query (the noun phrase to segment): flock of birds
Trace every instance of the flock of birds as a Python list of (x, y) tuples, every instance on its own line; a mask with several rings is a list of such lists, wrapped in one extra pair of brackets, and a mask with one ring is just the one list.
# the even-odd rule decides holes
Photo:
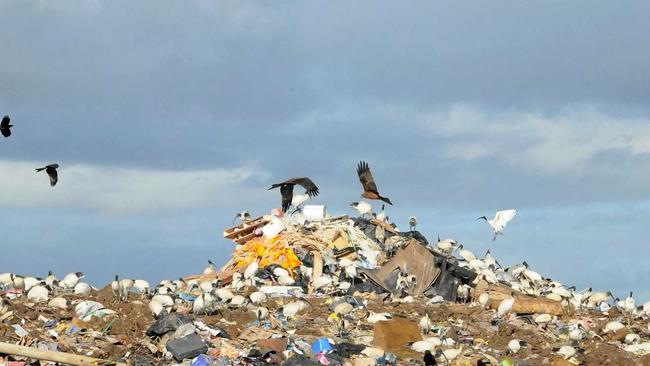
[[(258, 323), (273, 316), (262, 304), (268, 297), (263, 291), (255, 291), (246, 297), (238, 293), (245, 287), (269, 284), (293, 285), (295, 280), (286, 269), (277, 266), (270, 271), (261, 268), (255, 260), (241, 273), (235, 273), (232, 282), (226, 286), (220, 280), (163, 280), (153, 290), (147, 281), (139, 279), (120, 278), (117, 274), (111, 284), (111, 289), (117, 301), (128, 301), (129, 293), (134, 292), (149, 300), (148, 307), (156, 318), (164, 311), (170, 312), (181, 303), (189, 301), (181, 294), (196, 293), (191, 299), (192, 311), (196, 314), (212, 314), (224, 306), (233, 308), (244, 307), (254, 312)], [(467, 303), (472, 297), (473, 286), (482, 280), (491, 284), (506, 283), (514, 291), (555, 300), (578, 309), (593, 309), (605, 312), (615, 306), (627, 319), (650, 315), (650, 301), (638, 307), (631, 291), (625, 299), (615, 298), (611, 292), (595, 292), (590, 288), (580, 291), (539, 274), (526, 263), (505, 268), (501, 266), (488, 250), (481, 259), (455, 239), (439, 239), (431, 249), (440, 254), (453, 258), (457, 252), (459, 265), (470, 269), (478, 274), (474, 284), (459, 285), (458, 297)], [(84, 274), (80, 272), (69, 273), (59, 280), (50, 271), (45, 278), (27, 277), (12, 273), (0, 273), (0, 289), (12, 288), (23, 292), (28, 300), (39, 303), (46, 302), (52, 307), (65, 308), (70, 306), (70, 300), (56, 294), (71, 293), (83, 296), (89, 295), (93, 289), (88, 283), (83, 282)], [(286, 213), (293, 207), (294, 213), (300, 211), (304, 203), (319, 194), (319, 189), (309, 177), (296, 177), (272, 185), (269, 190), (280, 188), (282, 211)], [(372, 204), (366, 201), (353, 202), (350, 206), (362, 217), (369, 215), (377, 220), (388, 222), (384, 204), (394, 205), (389, 198), (380, 194), (368, 164), (361, 160), (356, 170), (363, 189), (362, 199), (383, 201), (380, 213), (374, 213)], [(439, 335), (412, 344), (412, 349), (424, 353), (426, 365), (435, 365), (440, 359), (453, 360), (463, 348), (453, 348), (453, 340)], [(338, 278), (344, 278), (352, 282), (358, 276), (355, 262), (340, 260), (336, 274), (322, 276), (313, 285), (316, 290), (322, 290), (332, 294), (345, 289)], [(492, 220), (483, 215), (477, 219), (486, 221), (494, 233), (493, 242), (501, 234), (506, 226), (518, 213), (514, 208), (497, 212)], [(299, 299), (282, 306), (275, 315), (289, 319), (310, 306), (306, 300)], [(335, 321), (342, 332), (346, 327), (346, 317), (359, 303), (347, 299), (335, 305), (335, 313), (342, 316)], [(589, 334), (580, 322), (564, 326), (570, 339), (576, 341), (584, 339)], [(497, 322), (511, 313), (514, 302), (514, 295), (499, 303), (496, 313)], [(52, 187), (58, 183), (58, 164), (50, 164), (35, 170), (47, 172)], [(9, 116), (4, 116), (0, 125), (0, 132), (5, 138), (11, 136), (12, 125)], [(572, 346), (563, 346), (555, 351), (565, 359), (573, 357), (579, 350)], [(605, 332), (616, 332), (624, 327), (622, 318), (608, 322)], [(630, 334), (626, 341), (630, 347), (650, 347), (650, 344), (641, 343), (638, 335)], [(527, 344), (514, 338), (508, 345), (508, 351), (514, 355)], [(419, 322), (424, 335), (432, 331), (433, 324), (426, 314)], [(555, 318), (546, 314), (539, 314), (534, 319), (537, 324), (551, 323)], [(373, 322), (390, 318), (389, 314), (369, 314), (367, 320)], [(491, 300), (486, 292), (477, 298), (478, 305), (487, 307)], [(244, 210), (234, 218), (245, 222), (251, 219), (251, 214)], [(419, 221), (412, 215), (409, 219), (409, 229), (414, 232)], [(216, 266), (210, 261), (203, 274), (218, 272)], [(306, 189), (304, 194), (294, 194), (296, 184)], [(310, 276), (309, 267), (300, 269), (305, 276)], [(0, 306), (0, 312), (8, 305), (4, 298)], [(435, 297), (428, 302), (441, 302), (441, 297)], [(439, 350), (441, 345), (448, 346), (445, 350)], [(399, 301), (409, 301), (408, 297)]]
[[(218, 314), (225, 308), (246, 310), (254, 313), (256, 323), (292, 319), (312, 305), (304, 299), (294, 299), (275, 311), (264, 305), (269, 296), (259, 289), (263, 286), (295, 284), (295, 279), (283, 267), (260, 268), (258, 261), (254, 261), (241, 273), (235, 273), (231, 283), (225, 285), (220, 279), (163, 280), (152, 289), (147, 281), (115, 277), (110, 286), (116, 301), (127, 301), (131, 293), (147, 300), (149, 309), (154, 317), (173, 312), (180, 306), (190, 307), (193, 314), (200, 315)], [(650, 316), (650, 301), (638, 306), (631, 292), (625, 299), (615, 298), (611, 292), (595, 292), (590, 288), (580, 291), (535, 272), (527, 263), (503, 268), (488, 250), (481, 259), (452, 239), (439, 239), (432, 249), (441, 254), (457, 258), (460, 265), (476, 271), (479, 275), (475, 281), (484, 280), (491, 284), (505, 283), (514, 291), (555, 300), (578, 309), (587, 309), (605, 312), (615, 307), (623, 315), (608, 322), (603, 328), (603, 333), (613, 333), (625, 328), (631, 319)], [(327, 319), (340, 334), (345, 334), (361, 320), (372, 324), (392, 318), (391, 314), (366, 311), (361, 319), (351, 316), (355, 311), (366, 306), (367, 301), (346, 294), (348, 288), (340, 286), (345, 280), (352, 282), (360, 277), (354, 261), (343, 259), (338, 261), (332, 273), (323, 275), (312, 283), (315, 290), (326, 294), (338, 296), (331, 306), (334, 316)], [(95, 289), (83, 281), (84, 274), (80, 272), (68, 273), (60, 280), (50, 271), (45, 278), (25, 277), (11, 273), (0, 274), (0, 290), (15, 289), (26, 295), (27, 300), (36, 303), (46, 303), (51, 308), (67, 309), (80, 300), (71, 300), (67, 294), (87, 296)], [(453, 336), (441, 331), (426, 313), (418, 322), (425, 339), (411, 344), (412, 350), (423, 353), (426, 365), (435, 365), (439, 362), (449, 362), (462, 353), (463, 345), (457, 345)], [(581, 321), (564, 323), (554, 316), (547, 314), (535, 314), (532, 320), (541, 326), (553, 324), (574, 343), (595, 335)], [(494, 319), (497, 324), (510, 318), (515, 300), (513, 295), (499, 302)], [(631, 333), (625, 337), (626, 349), (632, 352), (640, 350), (650, 352), (650, 342), (642, 342), (639, 334)], [(574, 344), (555, 348), (556, 354), (569, 360), (580, 352), (580, 348)], [(512, 339), (508, 344), (508, 354), (515, 354), (528, 345), (519, 339)], [(458, 290), (460, 301), (470, 302), (472, 286), (461, 285)], [(491, 301), (489, 293), (482, 293), (472, 305), (489, 307)], [(208, 265), (203, 271), (205, 275), (217, 273), (219, 269), (209, 260)], [(414, 302), (413, 297), (398, 298), (388, 297), (383, 301)], [(0, 306), (0, 316), (11, 306), (4, 298)], [(444, 302), (440, 295), (427, 300), (430, 304)], [(308, 277), (311, 273), (309, 268), (302, 266), (298, 271)]]
[[(282, 201), (281, 203), (282, 211), (286, 213), (293, 207), (294, 209), (293, 213), (301, 211), (303, 204), (312, 198), (318, 196), (320, 190), (313, 181), (308, 177), (295, 177), (272, 185), (269, 190), (280, 188)], [(393, 204), (389, 197), (383, 196), (379, 193), (377, 185), (367, 162), (362, 161), (358, 163), (356, 172), (363, 189), (361, 197), (370, 200), (378, 200), (393, 206)], [(514, 208), (506, 210), (498, 211), (493, 219), (489, 219), (485, 216), (480, 217), (476, 220), (485, 220), (494, 232), (493, 241), (495, 241), (498, 235), (503, 235), (503, 231), (508, 223), (516, 216), (517, 212)], [(349, 205), (358, 212), (361, 217), (371, 216), (380, 221), (384, 222), (388, 222), (388, 217), (385, 211), (384, 203), (380, 212), (378, 213), (373, 212), (373, 208), (371, 203), (364, 201), (358, 202), (353, 202)], [(244, 211), (235, 215), (235, 220), (239, 219), (243, 222), (250, 220), (251, 216), (248, 211)], [(416, 216), (411, 216), (409, 220), (410, 231), (415, 231), (418, 222)], [(305, 189), (305, 194), (294, 194), (294, 188), (297, 184), (301, 186)]]
[[(295, 211), (300, 211), (302, 205), (312, 198), (318, 196), (319, 190), (315, 183), (308, 177), (295, 177), (272, 185), (268, 190), (280, 188), (282, 199), (281, 205), (282, 211), (286, 213), (293, 206)], [(357, 174), (363, 188), (362, 197), (371, 200), (380, 200), (391, 205), (393, 204), (389, 198), (380, 194), (367, 162), (361, 160), (357, 167)], [(503, 230), (508, 222), (513, 219), (517, 210), (511, 209), (497, 212), (493, 220), (489, 220), (485, 216), (478, 218), (486, 220), (494, 232), (493, 242), (499, 235), (503, 235)], [(387, 220), (383, 205), (380, 215), (374, 215), (371, 203), (363, 202), (354, 202), (350, 205), (363, 216), (372, 214), (380, 221)], [(44, 170), (49, 177), (51, 187), (57, 186), (59, 163), (53, 163), (36, 169), (36, 173)], [(0, 123), (0, 132), (6, 139), (12, 135), (11, 127), (14, 127), (9, 116), (5, 115)], [(236, 218), (245, 221), (250, 220), (250, 214), (245, 211), (238, 214)], [(411, 230), (415, 230), (417, 223), (417, 217), (410, 216), (409, 223)], [(305, 194), (294, 194), (294, 188), (297, 184), (305, 188)]]
[[(45, 166), (40, 168), (36, 168), (36, 172), (45, 171), (48, 176), (49, 176), (50, 184), (53, 188), (57, 184), (58, 180), (58, 171), (59, 165), (55, 163), (56, 164), (49, 164)], [(11, 123), (11, 119), (8, 115), (4, 115), (0, 124), (0, 133), (6, 138), (10, 137), (12, 134), (11, 128), (14, 127)]]

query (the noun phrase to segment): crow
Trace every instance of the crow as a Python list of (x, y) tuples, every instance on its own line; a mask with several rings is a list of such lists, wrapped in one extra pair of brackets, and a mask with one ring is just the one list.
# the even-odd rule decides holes
[(424, 354), (424, 359), (423, 359), (425, 366), (436, 366), (437, 364), (436, 360), (433, 354), (428, 350), (426, 350)]
[(306, 177), (298, 177), (296, 178), (292, 178), (280, 183), (273, 184), (268, 190), (274, 189), (280, 187), (280, 191), (282, 196), (282, 210), (286, 213), (291, 205), (293, 197), (293, 187), (297, 184), (306, 189), (306, 193), (310, 198), (319, 195), (319, 189), (313, 182), (310, 178)]
[(58, 175), (57, 170), (60, 166), (57, 164), (51, 164), (41, 168), (37, 168), (36, 171), (39, 172), (43, 170), (45, 170), (49, 177), (51, 186), (53, 187), (57, 184), (58, 180)]
[(6, 138), (10, 136), (11, 136), (11, 130), (10, 128), (14, 126), (10, 124), (10, 117), (6, 114), (2, 119), (2, 120), (0, 124), (0, 133)]
[(362, 160), (358, 165), (357, 169), (357, 173), (364, 190), (361, 196), (368, 199), (377, 200), (381, 200), (391, 205), (392, 205), (391, 200), (387, 197), (383, 197), (379, 194), (378, 189), (375, 182), (371, 172), (367, 163)]

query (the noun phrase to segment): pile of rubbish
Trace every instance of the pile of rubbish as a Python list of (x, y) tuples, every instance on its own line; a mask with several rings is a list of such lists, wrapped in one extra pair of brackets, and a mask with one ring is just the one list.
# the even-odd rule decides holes
[(351, 365), (650, 365), (650, 303), (636, 304), (632, 295), (619, 300), (607, 292), (578, 291), (533, 271), (527, 263), (503, 268), (489, 252), (481, 259), (453, 239), (429, 241), (415, 229), (403, 232), (385, 220), (327, 215), (323, 206), (305, 206), (302, 212), (285, 215), (276, 213), (246, 221), (223, 232), (236, 246), (229, 261), (219, 270), (211, 263), (202, 273), (173, 281), (164, 280), (152, 289), (145, 280), (118, 279), (100, 290), (83, 283), (83, 273), (70, 273), (60, 280), (50, 273), (45, 279), (0, 273), (0, 365), (202, 365)]

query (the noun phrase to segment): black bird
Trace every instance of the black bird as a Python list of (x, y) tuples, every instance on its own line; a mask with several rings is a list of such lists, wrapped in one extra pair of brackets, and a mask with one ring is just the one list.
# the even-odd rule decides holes
[(357, 170), (358, 176), (363, 187), (364, 191), (361, 196), (368, 199), (375, 200), (381, 200), (391, 205), (393, 205), (391, 201), (388, 197), (384, 197), (379, 194), (378, 189), (371, 172), (367, 163), (362, 160), (358, 165)]
[(10, 128), (14, 126), (10, 124), (10, 117), (6, 114), (2, 119), (1, 123), (0, 124), (0, 132), (5, 138), (11, 136), (11, 130)]
[(436, 366), (437, 364), (436, 360), (433, 354), (428, 350), (426, 350), (424, 354), (424, 358), (423, 360), (425, 364), (425, 366)]
[(290, 206), (292, 201), (293, 195), (293, 189), (296, 184), (301, 185), (306, 191), (306, 193), (311, 199), (319, 194), (318, 188), (309, 177), (298, 177), (296, 178), (292, 178), (280, 183), (273, 184), (269, 189), (270, 190), (279, 187), (281, 192), (282, 198), (282, 210), (286, 213)]
[(60, 166), (57, 164), (51, 164), (41, 168), (37, 168), (36, 171), (39, 172), (43, 170), (45, 170), (49, 177), (51, 186), (53, 187), (57, 184), (58, 180), (58, 175), (57, 170)]

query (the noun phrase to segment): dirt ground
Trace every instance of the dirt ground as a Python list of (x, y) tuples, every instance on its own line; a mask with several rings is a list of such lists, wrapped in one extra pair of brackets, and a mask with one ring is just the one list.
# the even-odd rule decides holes
[[(552, 349), (571, 343), (557, 337), (552, 325), (546, 329), (536, 324), (528, 317), (518, 317), (497, 325), (493, 324), (494, 311), (467, 304), (442, 304), (425, 306), (422, 302), (408, 303), (385, 303), (368, 295), (363, 296), (368, 300), (367, 309), (356, 310), (350, 317), (351, 323), (349, 331), (341, 334), (328, 318), (333, 313), (329, 308), (331, 301), (326, 298), (309, 298), (310, 307), (294, 319), (285, 322), (277, 321), (269, 331), (278, 334), (291, 334), (310, 343), (321, 337), (331, 337), (338, 343), (343, 342), (372, 344), (374, 326), (364, 321), (369, 312), (392, 314), (393, 318), (404, 318), (416, 323), (426, 313), (433, 323), (447, 329), (446, 336), (454, 340), (457, 346), (464, 345), (466, 350), (464, 359), (472, 365), (485, 354), (501, 361), (506, 355), (507, 343), (515, 337), (527, 343), (519, 353), (510, 357), (521, 364), (534, 365), (549, 365), (557, 358)], [(13, 319), (0, 324), (0, 341), (32, 345), (36, 342), (57, 342), (60, 351), (76, 352), (86, 350), (85, 354), (94, 357), (113, 360), (138, 359), (139, 365), (169, 363), (162, 358), (161, 345), (145, 336), (147, 330), (155, 321), (148, 309), (147, 300), (132, 295), (128, 302), (119, 302), (113, 295), (109, 286), (83, 299), (95, 301), (116, 312), (115, 316), (83, 322), (76, 318), (73, 307), (67, 310), (55, 310), (43, 305), (27, 306), (21, 299), (12, 302), (14, 314)], [(249, 309), (231, 309), (224, 307), (218, 313), (207, 316), (197, 316), (186, 314), (192, 319), (199, 319), (207, 325), (221, 328), (230, 335), (229, 344), (246, 350), (255, 345), (249, 333), (254, 329), (255, 314)], [(636, 365), (639, 358), (608, 342), (611, 338), (597, 335), (575, 345), (582, 350), (576, 357), (583, 365)], [(76, 337), (53, 337), (43, 326), (43, 318), (53, 320), (60, 324), (73, 325), (79, 328)], [(394, 352), (404, 365), (421, 364), (422, 355), (411, 350), (407, 343)], [(273, 315), (290, 299), (267, 299), (264, 304)], [(599, 329), (608, 319), (597, 313), (584, 313), (579, 315), (594, 319), (594, 329)], [(11, 324), (23, 323), (23, 328), (30, 333), (27, 337), (19, 338)], [(640, 323), (630, 328), (637, 329), (642, 335), (647, 329), (647, 323)], [(559, 319), (566, 322), (577, 317), (575, 313)], [(178, 312), (189, 312), (189, 308), (180, 307)], [(78, 296), (67, 296), (72, 300), (81, 300)], [(628, 332), (613, 337), (624, 337)]]

